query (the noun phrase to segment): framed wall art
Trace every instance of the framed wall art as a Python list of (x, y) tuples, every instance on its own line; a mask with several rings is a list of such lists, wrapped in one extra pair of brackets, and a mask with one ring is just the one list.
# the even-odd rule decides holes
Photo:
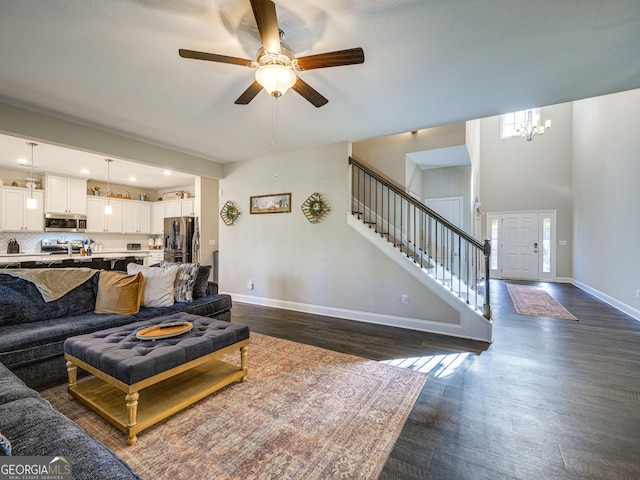
[(281, 193), (277, 194), (270, 194), (250, 197), (250, 214), (279, 213), (286, 213), (291, 212), (291, 193)]

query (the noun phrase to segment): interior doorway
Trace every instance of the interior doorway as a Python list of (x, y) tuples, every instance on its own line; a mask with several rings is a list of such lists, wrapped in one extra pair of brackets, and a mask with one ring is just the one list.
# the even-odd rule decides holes
[(452, 197), (428, 198), (424, 201), (426, 206), (430, 208), (456, 226), (462, 229), (463, 227), (463, 206), (464, 196), (450, 196)]
[(487, 214), (487, 231), (492, 244), (491, 272), (492, 278), (556, 281), (556, 251), (555, 247), (556, 217), (556, 211), (547, 211), (495, 212)]

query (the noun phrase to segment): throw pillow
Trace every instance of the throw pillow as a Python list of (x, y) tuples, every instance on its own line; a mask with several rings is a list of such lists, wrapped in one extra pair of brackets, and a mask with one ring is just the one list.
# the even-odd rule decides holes
[(0, 433), (0, 456), (11, 456), (11, 445), (8, 439), (5, 437)]
[(141, 274), (130, 275), (109, 271), (101, 270), (98, 283), (98, 292), (94, 312), (98, 313), (133, 314), (138, 313), (140, 309), (144, 280)]
[(141, 273), (145, 280), (142, 297), (141, 305), (144, 307), (162, 307), (174, 305), (174, 286), (178, 270), (178, 266), (170, 266), (162, 268), (156, 268), (144, 266), (133, 263), (127, 264), (127, 272), (130, 274)]
[(161, 268), (166, 268), (169, 266), (176, 266), (178, 270), (175, 283), (175, 290), (174, 294), (176, 302), (191, 302), (193, 299), (193, 290), (195, 282), (196, 282), (199, 265), (198, 263), (175, 263), (163, 261), (159, 263)]
[(208, 282), (209, 277), (212, 267), (209, 265), (200, 265), (198, 269), (196, 280), (193, 289), (193, 298), (199, 298), (207, 296)]

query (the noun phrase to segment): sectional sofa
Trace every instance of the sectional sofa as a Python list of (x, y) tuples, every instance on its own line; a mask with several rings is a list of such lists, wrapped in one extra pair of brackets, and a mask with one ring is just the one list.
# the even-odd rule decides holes
[[(0, 456), (64, 458), (63, 462), (70, 466), (72, 478), (78, 480), (108, 479), (113, 480), (141, 480), (138, 475), (103, 444), (85, 431), (79, 426), (57, 411), (33, 389), (29, 388), (9, 370), (0, 363)], [(15, 459), (18, 464), (28, 463), (24, 459)], [(35, 475), (31, 478), (45, 478), (45, 476)], [(0, 475), (4, 479), (12, 476)], [(21, 475), (15, 478), (28, 478)], [(59, 478), (52, 475), (46, 478)]]
[[(67, 378), (63, 349), (64, 342), (67, 338), (144, 320), (149, 320), (176, 312), (183, 312), (230, 321), (231, 296), (218, 294), (217, 284), (208, 281), (210, 267), (196, 264), (166, 265), (152, 268), (129, 264), (127, 272), (114, 272), (85, 269), (55, 269), (58, 273), (47, 271), (0, 271), (0, 455), (65, 457), (72, 465), (73, 478), (91, 480), (95, 478), (124, 479), (139, 479), (137, 475), (105, 446), (56, 410), (33, 389), (66, 382)], [(78, 278), (77, 285), (61, 289), (61, 279)]]
[[(66, 382), (66, 370), (63, 355), (63, 343), (68, 337), (89, 333), (182, 311), (226, 321), (230, 321), (231, 296), (218, 294), (217, 284), (207, 280), (211, 267), (194, 264), (182, 264), (191, 266), (182, 285), (190, 290), (183, 289), (178, 301), (160, 303), (148, 300), (145, 307), (142, 289), (137, 290), (142, 304), (138, 311), (122, 309), (124, 298), (120, 287), (113, 282), (105, 287), (106, 276), (121, 275), (124, 283), (135, 283), (136, 276), (146, 283), (143, 291), (150, 292), (148, 286), (162, 276), (159, 272), (162, 268), (152, 268), (129, 264), (129, 268), (138, 270), (135, 274), (127, 275), (122, 272), (95, 271), (89, 278), (60, 298), (53, 301), (46, 302), (36, 284), (10, 273), (0, 273), (0, 361), (29, 386), (36, 389)], [(107, 308), (97, 309), (97, 304), (103, 304)], [(178, 281), (181, 274), (174, 274), (173, 278)], [(53, 269), (61, 272), (72, 269)], [(99, 311), (120, 313), (95, 313)]]

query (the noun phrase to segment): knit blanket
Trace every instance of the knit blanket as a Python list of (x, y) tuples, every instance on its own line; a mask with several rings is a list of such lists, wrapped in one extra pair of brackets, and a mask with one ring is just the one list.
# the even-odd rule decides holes
[(67, 268), (45, 268), (23, 269), (7, 269), (2, 272), (25, 280), (34, 284), (42, 296), (45, 302), (50, 302), (60, 298), (92, 277), (96, 272), (96, 270), (84, 267), (71, 267)]

